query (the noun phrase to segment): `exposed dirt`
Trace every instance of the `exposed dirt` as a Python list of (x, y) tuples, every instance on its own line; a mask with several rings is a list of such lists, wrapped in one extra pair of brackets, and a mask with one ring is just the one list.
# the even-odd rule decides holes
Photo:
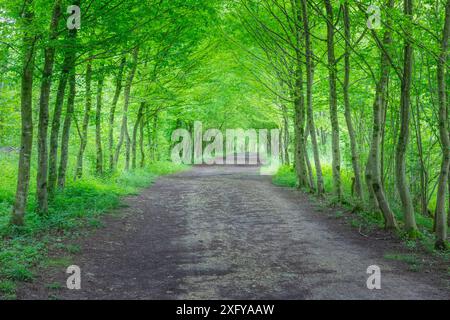
[[(126, 200), (129, 205), (119, 217), (108, 217), (104, 219), (105, 226), (87, 238), (80, 240), (82, 251), (72, 259), (82, 269), (82, 289), (78, 291), (65, 289), (66, 278), (65, 269), (44, 272), (34, 283), (24, 285), (17, 296), (22, 299), (47, 299), (51, 297), (62, 299), (450, 299), (450, 291), (442, 279), (442, 275), (410, 271), (405, 263), (383, 259), (386, 253), (394, 252), (399, 247), (397, 241), (368, 239), (326, 210), (320, 210), (303, 194), (297, 191), (272, 185), (269, 177), (261, 176), (257, 167), (212, 166), (195, 168), (187, 172), (161, 178), (150, 188), (140, 195)], [(366, 271), (369, 265), (379, 265), (382, 273), (382, 290), (368, 290), (366, 286)], [(45, 286), (58, 281), (64, 289), (50, 289)]]

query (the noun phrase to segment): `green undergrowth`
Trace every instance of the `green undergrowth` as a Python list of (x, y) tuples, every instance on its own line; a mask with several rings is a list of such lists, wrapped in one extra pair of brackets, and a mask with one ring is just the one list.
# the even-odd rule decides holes
[[(351, 194), (351, 179), (352, 175), (351, 171), (341, 169), (343, 188), (343, 199), (339, 201), (329, 193), (326, 194), (324, 199), (321, 199), (320, 203), (327, 207), (336, 207), (336, 218), (342, 218), (344, 215), (339, 208), (352, 212), (353, 216), (349, 221), (352, 226), (359, 229), (362, 228), (369, 230), (380, 229), (384, 227), (384, 221), (382, 215), (378, 213), (368, 212), (365, 204), (357, 201)], [(428, 252), (446, 261), (450, 261), (450, 252), (435, 252), (434, 245), (435, 238), (432, 230), (433, 226), (433, 218), (416, 213), (416, 220), (419, 230), (413, 237), (400, 230), (399, 235), (404, 242), (406, 248), (415, 253), (420, 248), (424, 249)], [(273, 184), (286, 187), (296, 187), (297, 181), (295, 170), (292, 166), (282, 166), (273, 178)], [(328, 191), (332, 190), (332, 177), (331, 166), (324, 165), (323, 169), (325, 189)], [(403, 217), (400, 207), (394, 204), (392, 207), (401, 228), (403, 224)]]
[(139, 189), (149, 186), (159, 176), (174, 173), (186, 167), (164, 162), (153, 163), (145, 168), (123, 173), (108, 174), (102, 177), (91, 175), (77, 181), (69, 181), (65, 190), (57, 193), (50, 202), (48, 215), (42, 217), (36, 214), (35, 209), (36, 204), (34, 195), (33, 178), (31, 178), (29, 204), (27, 210), (24, 227), (14, 227), (9, 224), (11, 210), (14, 199), (16, 180), (16, 162), (4, 157), (0, 161), (1, 178), (0, 185), (0, 296), (7, 299), (14, 299), (17, 281), (32, 281), (36, 275), (32, 272), (37, 266), (54, 265), (58, 262), (48, 260), (47, 253), (52, 248), (61, 249), (69, 255), (78, 253), (80, 249), (74, 245), (64, 245), (62, 240), (71, 237), (75, 238), (86, 233), (88, 229), (101, 227), (100, 216), (121, 205), (121, 197), (138, 193)]

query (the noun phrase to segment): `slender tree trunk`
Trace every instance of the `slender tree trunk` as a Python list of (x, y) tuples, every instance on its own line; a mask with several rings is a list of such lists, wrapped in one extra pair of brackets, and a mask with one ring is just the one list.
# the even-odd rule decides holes
[(47, 143), (49, 114), (49, 106), (50, 92), (52, 81), (53, 69), (55, 57), (55, 48), (53, 42), (57, 37), (58, 25), (61, 14), (61, 0), (55, 0), (50, 27), (49, 45), (44, 50), (44, 64), (41, 87), (39, 109), (38, 140), (38, 157), (36, 197), (37, 199), (37, 209), (40, 214), (46, 214), (48, 211), (48, 191), (47, 187), (48, 165), (48, 147)]
[[(398, 227), (395, 217), (386, 198), (384, 188), (381, 177), (381, 160), (380, 153), (381, 135), (383, 123), (383, 111), (386, 105), (386, 89), (389, 79), (389, 63), (387, 54), (383, 51), (381, 57), (380, 75), (381, 75), (376, 87), (376, 94), (373, 106), (373, 128), (371, 146), (366, 173), (366, 181), (369, 185), (369, 192), (373, 192), (378, 207), (382, 212), (385, 222), (385, 229), (397, 229)], [(385, 32), (383, 42), (385, 48), (388, 48), (391, 42), (391, 33), (388, 26)], [(393, 7), (393, 0), (387, 0), (389, 9)]]
[(427, 168), (425, 164), (423, 149), (422, 133), (420, 111), (419, 105), (420, 105), (419, 97), (417, 97), (416, 108), (416, 121), (415, 119), (416, 127), (416, 139), (419, 162), (420, 172), (420, 189), (421, 209), (421, 213), (424, 217), (428, 215), (428, 172)]
[[(69, 47), (65, 48), (64, 59), (61, 73), (57, 90), (55, 106), (53, 114), (51, 132), (50, 137), (49, 156), (48, 179), (48, 191), (51, 196), (54, 193), (57, 182), (57, 178), (58, 174), (57, 169), (58, 145), (62, 111), (64, 103), (65, 94), (68, 78), (70, 73), (74, 67), (76, 56), (76, 45), (77, 29), (73, 29), (68, 32), (67, 41), (70, 45)], [(80, 2), (77, 0), (75, 4)]]
[(309, 18), (307, 0), (303, 0), (301, 1), (303, 16), (303, 25), (305, 36), (305, 50), (306, 64), (307, 86), (307, 119), (312, 146), (316, 171), (317, 187), (317, 191), (318, 195), (322, 195), (325, 191), (324, 187), (323, 176), (320, 159), (319, 146), (318, 148), (316, 129), (313, 108), (313, 94), (314, 68), (312, 60), (313, 51), (312, 50), (309, 22)]
[[(396, 171), (397, 189), (401, 199), (403, 212), (405, 223), (405, 230), (411, 237), (415, 237), (417, 232), (417, 226), (415, 220), (415, 215), (408, 183), (406, 176), (406, 153), (409, 141), (409, 136), (411, 100), (411, 85), (412, 77), (413, 55), (413, 48), (411, 42), (411, 34), (406, 30), (409, 30), (411, 26), (407, 25), (405, 28), (404, 66), (401, 89), (401, 99), (400, 114), (401, 126), (396, 151)], [(404, 13), (408, 18), (409, 20), (412, 19), (412, 0), (404, 0)]]
[[(302, 64), (303, 64), (301, 51), (302, 43), (302, 36), (301, 32), (297, 27), (296, 36), (296, 42), (297, 46), (295, 54), (296, 55), (294, 101), (294, 114), (295, 136), (296, 147), (295, 148), (295, 165), (298, 181), (298, 187), (301, 188), (308, 187), (309, 184), (307, 176), (307, 168), (305, 158), (305, 105), (303, 87), (303, 75)], [(302, 19), (301, 14), (301, 5), (300, 0), (296, 0), (295, 5), (296, 22), (300, 25)]]
[(153, 120), (150, 113), (150, 108), (147, 112), (146, 123), (147, 139), (149, 155), (149, 162), (152, 163), (154, 162), (154, 145), (156, 137), (154, 134), (155, 133), (154, 128), (156, 128), (155, 119), (157, 116), (157, 114), (153, 114)]
[(132, 142), (132, 170), (136, 169), (137, 165), (137, 143), (138, 133), (143, 114), (143, 111), (145, 107), (145, 102), (141, 102), (138, 112), (136, 121), (133, 129)]
[(48, 191), (51, 196), (53, 194), (57, 183), (57, 168), (58, 146), (59, 133), (60, 129), (62, 112), (64, 101), (65, 94), (69, 72), (69, 66), (71, 63), (71, 53), (66, 52), (60, 77), (56, 97), (55, 108), (53, 114), (52, 124), (50, 137), (49, 156), (48, 179)]
[(91, 85), (92, 77), (92, 63), (93, 62), (89, 61), (87, 66), (86, 73), (86, 100), (85, 109), (82, 127), (80, 139), (80, 146), (77, 158), (77, 163), (76, 170), (75, 179), (79, 179), (82, 178), (83, 172), (83, 162), (84, 154), (87, 144), (88, 134), (88, 130), (92, 105)]
[(157, 138), (158, 120), (158, 114), (159, 113), (155, 112), (153, 120), (153, 125), (152, 127), (150, 147), (151, 148), (150, 153), (151, 161), (153, 161), (153, 162), (158, 160), (157, 150), (158, 148)]
[(283, 154), (284, 158), (283, 160), (285, 165), (290, 165), (289, 146), (290, 137), (289, 136), (289, 118), (286, 105), (282, 104), (281, 108), (283, 116)]
[(124, 90), (124, 107), (123, 111), (121, 131), (118, 144), (116, 148), (115, 153), (114, 163), (117, 164), (119, 159), (121, 148), (125, 139), (126, 151), (126, 155), (125, 170), (129, 170), (130, 154), (130, 139), (128, 131), (128, 108), (129, 106), (131, 89), (133, 80), (136, 72), (138, 61), (139, 48), (136, 48), (133, 53), (133, 61), (132, 65)]
[(334, 42), (334, 15), (332, 6), (330, 0), (325, 0), (325, 4), (327, 15), (327, 39), (328, 61), (330, 95), (329, 99), (330, 111), (330, 116), (332, 131), (332, 166), (334, 189), (334, 194), (340, 201), (342, 197), (342, 188), (340, 168), (341, 163), (340, 146), (340, 140), (337, 104), (337, 86), (336, 88), (337, 75)]
[[(304, 133), (305, 135), (304, 124), (304, 118), (302, 115), (302, 97), (296, 99), (294, 106), (295, 110), (294, 114), (295, 136), (295, 166), (298, 182), (298, 187), (300, 188), (307, 187), (308, 185), (306, 164), (304, 155), (305, 151), (304, 144), (305, 140)], [(296, 96), (301, 93), (297, 90)], [(300, 85), (298, 82), (296, 86)]]
[(97, 93), (96, 116), (95, 122), (96, 126), (96, 171), (97, 175), (103, 175), (103, 151), (102, 147), (101, 124), (101, 120), (103, 92), (104, 78), (103, 70), (98, 80)]
[[(141, 117), (140, 126), (140, 137), (139, 142), (141, 158), (140, 165), (141, 168), (145, 167), (145, 153), (144, 140), (145, 136), (144, 133), (145, 121), (145, 117), (143, 116)], [(146, 106), (144, 113), (148, 112), (147, 108)]]
[(360, 156), (356, 140), (356, 136), (353, 124), (351, 111), (349, 90), (350, 78), (350, 54), (351, 46), (350, 48), (351, 36), (350, 27), (349, 8), (348, 1), (345, 1), (344, 6), (344, 12), (345, 46), (345, 73), (343, 89), (344, 99), (345, 116), (349, 137), (351, 150), (353, 173), (354, 171), (354, 189), (358, 198), (361, 200), (363, 195), (361, 173), (359, 161)]
[(365, 175), (365, 180), (368, 192), (368, 199), (369, 211), (374, 212), (378, 211), (379, 207), (377, 199), (373, 188), (373, 175), (372, 171), (373, 165), (374, 155), (372, 152), (373, 148), (371, 148), (369, 152), (369, 154), (366, 166)]
[(120, 64), (119, 69), (118, 75), (117, 75), (115, 92), (110, 111), (109, 126), (109, 162), (111, 171), (115, 169), (114, 154), (114, 130), (115, 114), (117, 105), (120, 95), (122, 88), (122, 81), (124, 69), (126, 63), (126, 59), (127, 58), (123, 57)]
[(308, 155), (307, 146), (308, 136), (311, 130), (308, 123), (306, 128), (305, 145), (305, 159), (306, 165), (308, 172), (308, 181), (311, 191), (315, 191), (315, 187), (313, 175), (313, 169)]
[(23, 47), (23, 60), (21, 86), (21, 120), (22, 124), (21, 135), (21, 145), (18, 169), (18, 176), (16, 196), (11, 219), (11, 223), (15, 225), (23, 225), (27, 202), (29, 187), (33, 134), (32, 107), (33, 76), (35, 64), (35, 46), (36, 38), (33, 34), (32, 24), (34, 17), (32, 7), (32, 0), (25, 0), (24, 5), (24, 10), (22, 18), (24, 24)]
[(70, 132), (72, 119), (73, 117), (75, 101), (76, 91), (76, 80), (75, 69), (73, 69), (69, 76), (69, 91), (67, 104), (67, 108), (64, 122), (62, 135), (61, 142), (61, 153), (59, 169), (58, 176), (58, 188), (62, 190), (65, 188), (66, 181), (68, 160), (69, 146)]
[(450, 155), (450, 144), (447, 103), (446, 69), (446, 65), (448, 60), (448, 53), (450, 30), (450, 0), (447, 0), (445, 10), (445, 20), (442, 39), (441, 49), (441, 53), (438, 59), (437, 66), (437, 71), (439, 99), (439, 130), (442, 148), (442, 161), (440, 174), (438, 184), (438, 190), (437, 194), (435, 218), (436, 226), (436, 241), (435, 245), (436, 249), (446, 249), (447, 229), (447, 216), (445, 211), (448, 182), (449, 177)]

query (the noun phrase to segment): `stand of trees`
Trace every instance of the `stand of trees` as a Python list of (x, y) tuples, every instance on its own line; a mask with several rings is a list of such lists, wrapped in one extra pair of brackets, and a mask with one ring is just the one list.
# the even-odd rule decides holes
[[(386, 0), (380, 2), (379, 13), (363, 1), (249, 0), (236, 4), (236, 17), (255, 43), (255, 47), (242, 49), (258, 63), (253, 66), (259, 79), (271, 92), (275, 99), (283, 102), (283, 113), (293, 113), (295, 164), (299, 187), (308, 189), (320, 195), (331, 191), (337, 202), (355, 201), (358, 207), (382, 215), (387, 229), (402, 229), (409, 238), (420, 236), (415, 215), (435, 216), (436, 249), (446, 248), (448, 217), (450, 213), (449, 178), (449, 152), (448, 45), (449, 1), (400, 1)], [(323, 183), (323, 162), (331, 165), (332, 187), (326, 190)], [(351, 171), (351, 190), (343, 191), (343, 170)], [(308, 181), (307, 175), (316, 177), (314, 182)], [(314, 158), (314, 167), (308, 165), (310, 158)]]
[[(0, 2), (0, 144), (19, 142), (12, 138), (20, 136), (17, 191), (11, 221), (16, 226), (24, 223), (30, 184), (35, 184), (37, 213), (45, 216), (55, 193), (65, 188), (68, 179), (83, 179), (90, 167), (98, 177), (122, 170), (131, 170), (169, 154), (171, 131), (179, 126), (192, 130), (194, 121), (203, 121), (205, 127), (223, 129), (227, 127), (282, 128), (282, 162), (294, 165), (299, 187), (320, 194), (331, 193), (337, 202), (355, 202), (357, 207), (382, 216), (387, 229), (402, 229), (409, 238), (420, 236), (416, 220), (418, 216), (433, 217), (437, 249), (446, 249), (450, 209), (449, 183), (450, 145), (449, 120), (449, 74), (448, 53), (450, 29), (450, 0), (380, 0), (379, 28), (375, 17), (365, 1), (301, 0), (275, 0), (191, 1), (121, 0), (71, 1), (10, 0)], [(72, 12), (66, 10), (71, 4), (81, 8), (81, 29), (69, 28)], [(36, 177), (29, 172), (36, 162)], [(85, 167), (90, 158), (95, 165)]]
[[(36, 183), (36, 198), (37, 212), (44, 217), (47, 213), (54, 194), (65, 188), (67, 179), (81, 179), (86, 171), (86, 149), (91, 140), (90, 136), (95, 134), (95, 173), (100, 176), (121, 168), (121, 155), (124, 154), (124, 170), (130, 170), (130, 160), (134, 169), (137, 165), (137, 147), (141, 148), (139, 167), (144, 167), (146, 163), (144, 144), (146, 133), (152, 148), (155, 143), (156, 132), (153, 126), (159, 113), (172, 107), (165, 100), (181, 102), (171, 98), (178, 87), (184, 87), (183, 78), (191, 72), (196, 61), (192, 54), (203, 45), (201, 37), (209, 20), (214, 18), (215, 12), (212, 6), (200, 5), (195, 1), (70, 1), (60, 0), (48, 1), (26, 0), (0, 2), (0, 28), (4, 37), (0, 43), (2, 50), (1, 62), (6, 66), (4, 72), (11, 77), (9, 81), (10, 86), (20, 85), (21, 132), (17, 190), (11, 222), (16, 225), (23, 225), (31, 183)], [(109, 122), (104, 121), (104, 93), (111, 87), (116, 87), (109, 111)], [(72, 144), (78, 143), (74, 172), (69, 164), (72, 160)], [(120, 131), (116, 130), (116, 114), (122, 102)], [(36, 180), (29, 175), (34, 159), (33, 152), (36, 156)], [(108, 156), (104, 156), (103, 141), (108, 131)], [(128, 122), (135, 117), (136, 123), (131, 138)], [(140, 109), (130, 108), (132, 103), (140, 104)], [(20, 84), (13, 78), (14, 74), (21, 78)], [(95, 127), (95, 133), (91, 129), (93, 122)], [(33, 104), (35, 97), (40, 102)]]

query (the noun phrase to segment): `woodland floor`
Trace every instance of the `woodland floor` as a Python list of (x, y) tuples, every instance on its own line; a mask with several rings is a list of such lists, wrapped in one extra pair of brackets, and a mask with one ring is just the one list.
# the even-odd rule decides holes
[[(78, 242), (82, 250), (71, 258), (74, 263), (82, 268), (82, 289), (78, 291), (65, 289), (67, 266), (43, 271), (33, 283), (23, 284), (16, 296), (20, 299), (278, 299), (450, 299), (450, 290), (441, 275), (429, 270), (411, 271), (404, 262), (384, 259), (385, 254), (402, 249), (398, 239), (378, 240), (367, 238), (333, 214), (333, 209), (321, 209), (306, 195), (296, 190), (274, 186), (269, 177), (260, 175), (258, 167), (242, 166), (198, 166), (189, 171), (161, 178), (150, 188), (135, 196), (125, 199), (128, 206), (115, 215), (104, 218), (104, 227)], [(369, 265), (379, 265), (382, 273), (382, 290), (368, 290), (366, 286), (366, 271)], [(60, 288), (48, 284), (60, 283)]]

